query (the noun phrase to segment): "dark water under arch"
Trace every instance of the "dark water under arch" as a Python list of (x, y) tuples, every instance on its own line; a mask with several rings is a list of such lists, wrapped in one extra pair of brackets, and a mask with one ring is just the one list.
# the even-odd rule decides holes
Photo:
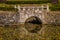
[(26, 19), (25, 23), (25, 27), (27, 30), (28, 31), (32, 33), (37, 33), (42, 27), (42, 23), (41, 19), (35, 16), (33, 16), (31, 17), (27, 19)]
[(27, 19), (26, 19), (25, 23), (29, 23), (36, 24), (42, 24), (42, 23), (41, 19), (35, 16), (33, 16), (31, 17)]

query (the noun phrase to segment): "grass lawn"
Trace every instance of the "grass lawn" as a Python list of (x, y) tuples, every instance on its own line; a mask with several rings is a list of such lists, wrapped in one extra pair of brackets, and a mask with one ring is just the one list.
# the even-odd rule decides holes
[[(60, 26), (48, 25), (44, 25), (42, 26), (42, 30), (37, 33), (31, 33), (27, 31), (23, 25), (15, 26), (17, 25), (14, 26), (10, 25), (9, 27), (8, 25), (2, 26), (0, 24), (0, 40), (60, 40)], [(33, 27), (33, 26), (32, 25), (32, 27)]]

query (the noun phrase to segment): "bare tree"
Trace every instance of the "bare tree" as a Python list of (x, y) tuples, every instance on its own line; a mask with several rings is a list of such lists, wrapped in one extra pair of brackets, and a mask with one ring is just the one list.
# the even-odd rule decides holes
[(0, 3), (2, 3), (6, 2), (6, 0), (0, 0)]
[(59, 3), (59, 0), (51, 0), (52, 3), (55, 4)]

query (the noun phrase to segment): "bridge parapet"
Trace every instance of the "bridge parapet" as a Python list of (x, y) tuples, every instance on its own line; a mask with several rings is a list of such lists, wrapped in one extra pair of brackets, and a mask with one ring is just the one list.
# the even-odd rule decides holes
[(19, 9), (18, 10), (18, 11), (20, 15), (19, 23), (20, 22), (25, 22), (26, 19), (32, 16), (36, 16), (39, 17), (43, 22), (45, 18), (45, 15), (44, 17), (45, 13), (49, 12), (49, 5), (45, 5), (35, 6), (21, 6), (17, 5), (19, 6), (17, 7), (16, 6), (15, 4), (15, 8)]
[(46, 11), (49, 11), (49, 5), (45, 5), (35, 6), (22, 6), (18, 5), (17, 7), (15, 4), (14, 8), (16, 8), (20, 11), (31, 10), (42, 10), (42, 12), (45, 8)]

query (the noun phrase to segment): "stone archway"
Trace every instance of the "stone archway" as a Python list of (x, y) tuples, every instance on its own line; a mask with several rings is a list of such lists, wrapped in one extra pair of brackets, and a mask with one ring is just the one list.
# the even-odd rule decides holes
[(30, 17), (27, 19), (26, 20), (24, 24), (25, 24), (25, 28), (26, 28), (28, 32), (35, 33), (37, 33), (42, 27), (42, 21), (40, 20), (41, 19), (35, 16), (31, 16), (33, 17)]

